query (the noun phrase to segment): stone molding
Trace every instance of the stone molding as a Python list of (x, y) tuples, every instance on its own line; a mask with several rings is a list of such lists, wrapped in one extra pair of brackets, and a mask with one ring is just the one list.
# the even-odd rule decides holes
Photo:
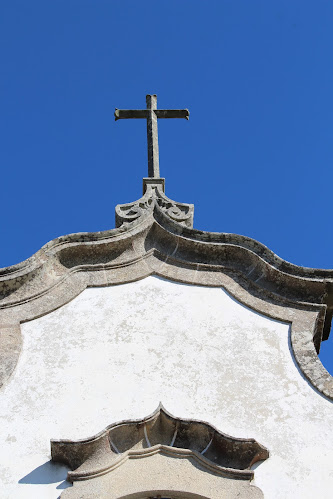
[(320, 362), (317, 354), (322, 340), (327, 338), (330, 330), (333, 304), (333, 270), (313, 269), (295, 266), (281, 259), (262, 244), (249, 238), (233, 234), (204, 232), (193, 229), (174, 221), (158, 203), (154, 202), (153, 209), (144, 210), (137, 219), (116, 229), (94, 233), (80, 233), (60, 237), (47, 244), (29, 259), (19, 264), (0, 270), (0, 386), (4, 384), (15, 368), (21, 348), (20, 323), (40, 317), (66, 304), (88, 287), (113, 285), (135, 281), (152, 275), (187, 284), (222, 287), (241, 303), (262, 314), (291, 324), (291, 344), (296, 361), (303, 374), (315, 388), (329, 398), (333, 400), (333, 379)]
[[(194, 463), (193, 469), (198, 468), (217, 477), (235, 480), (251, 481), (255, 474), (250, 468), (255, 462), (266, 460), (269, 456), (268, 450), (253, 439), (240, 439), (228, 436), (206, 422), (176, 418), (166, 411), (161, 404), (152, 415), (140, 420), (122, 421), (109, 426), (102, 432), (90, 438), (78, 441), (64, 440), (51, 440), (51, 453), (53, 461), (63, 463), (75, 471), (69, 471), (67, 479), (71, 482), (92, 481), (85, 487), (79, 485), (79, 490), (75, 487), (66, 491), (66, 497), (85, 497), (85, 492), (91, 486), (94, 490), (99, 489), (99, 485), (95, 480), (104, 475), (110, 474), (129, 460), (141, 460), (146, 459), (156, 454), (161, 454), (172, 459), (186, 459)], [(149, 476), (149, 461), (143, 465), (146, 476), (142, 476), (142, 486), (146, 482)], [(114, 480), (114, 486), (107, 486), (110, 491), (119, 486), (118, 494), (122, 492), (119, 480)], [(170, 485), (174, 484), (175, 480), (173, 476), (169, 477)]]

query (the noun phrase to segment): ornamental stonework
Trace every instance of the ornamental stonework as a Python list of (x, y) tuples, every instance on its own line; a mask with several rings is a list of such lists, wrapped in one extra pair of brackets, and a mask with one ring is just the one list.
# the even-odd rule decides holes
[(128, 494), (150, 494), (149, 497), (167, 494), (195, 493), (201, 490), (207, 499), (220, 499), (222, 491), (230, 498), (263, 498), (261, 491), (250, 484), (254, 476), (251, 466), (257, 462), (266, 460), (269, 456), (268, 450), (253, 439), (238, 439), (224, 434), (205, 422), (172, 417), (161, 405), (151, 416), (139, 421), (124, 421), (111, 425), (96, 436), (79, 441), (63, 440), (51, 441), (52, 461), (63, 463), (73, 470), (68, 472), (68, 480), (75, 485), (62, 493), (62, 499), (115, 498), (124, 497)]

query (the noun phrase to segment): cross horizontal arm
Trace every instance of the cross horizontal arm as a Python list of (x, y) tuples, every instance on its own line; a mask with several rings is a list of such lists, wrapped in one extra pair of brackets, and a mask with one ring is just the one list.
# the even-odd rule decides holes
[(145, 109), (146, 110), (124, 110), (116, 109), (114, 114), (115, 118), (115, 120), (122, 119), (136, 119), (143, 118), (147, 119), (149, 111)]
[[(150, 111), (145, 109), (146, 110), (124, 110), (116, 109), (114, 114), (115, 120), (122, 119), (143, 119), (141, 118), (147, 119)], [(166, 118), (164, 119), (173, 118), (182, 118), (189, 119), (189, 113), (188, 109), (176, 110), (163, 110), (157, 109), (153, 111), (158, 118)]]
[(158, 119), (159, 118), (184, 118), (188, 120), (189, 118), (189, 111), (188, 109), (176, 110), (166, 110), (156, 109), (154, 111)]

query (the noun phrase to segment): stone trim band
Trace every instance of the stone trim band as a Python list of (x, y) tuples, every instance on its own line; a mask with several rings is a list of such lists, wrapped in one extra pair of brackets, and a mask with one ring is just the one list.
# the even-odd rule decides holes
[(115, 285), (138, 280), (152, 275), (187, 284), (222, 287), (240, 302), (254, 310), (272, 318), (291, 323), (290, 342), (297, 364), (312, 386), (327, 397), (333, 400), (333, 379), (320, 362), (317, 354), (322, 340), (328, 337), (333, 309), (333, 271), (298, 267), (282, 260), (260, 243), (242, 236), (202, 232), (192, 229), (171, 219), (158, 204), (154, 203), (152, 209), (147, 210), (135, 220), (117, 229), (103, 232), (75, 234), (58, 238), (46, 245), (32, 257), (20, 264), (0, 270), (0, 386), (4, 384), (15, 368), (21, 349), (20, 323), (32, 320), (49, 313), (70, 301), (87, 287)]

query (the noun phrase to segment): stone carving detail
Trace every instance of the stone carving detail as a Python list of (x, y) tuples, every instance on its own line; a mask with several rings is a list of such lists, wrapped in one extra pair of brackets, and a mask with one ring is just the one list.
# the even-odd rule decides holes
[[(81, 495), (85, 490), (82, 486), (81, 481), (93, 480), (96, 487), (96, 478), (111, 474), (130, 459), (136, 459), (141, 463), (143, 458), (158, 454), (174, 458), (190, 460), (197, 468), (221, 478), (227, 478), (230, 483), (238, 483), (243, 480), (248, 482), (253, 479), (254, 473), (250, 468), (255, 462), (267, 459), (269, 455), (268, 450), (253, 439), (239, 439), (223, 434), (206, 422), (176, 418), (167, 412), (160, 403), (157, 410), (150, 416), (142, 420), (125, 421), (111, 425), (94, 437), (78, 441), (64, 440), (51, 440), (51, 447), (52, 460), (68, 465), (73, 471), (68, 472), (68, 480), (72, 482), (79, 482), (79, 489), (68, 489), (62, 494), (66, 497), (90, 497), (90, 495)], [(147, 470), (148, 463), (142, 469)], [(260, 490), (251, 486), (251, 490)]]
[(168, 198), (164, 193), (164, 183), (160, 182), (165, 180), (164, 179), (144, 179), (144, 187), (145, 191), (143, 197), (133, 203), (116, 205), (116, 226), (119, 227), (125, 223), (131, 222), (149, 213), (153, 212), (155, 208), (159, 209), (165, 215), (172, 220), (184, 226), (191, 228), (193, 227), (193, 223), (194, 205), (188, 204), (178, 203)]

